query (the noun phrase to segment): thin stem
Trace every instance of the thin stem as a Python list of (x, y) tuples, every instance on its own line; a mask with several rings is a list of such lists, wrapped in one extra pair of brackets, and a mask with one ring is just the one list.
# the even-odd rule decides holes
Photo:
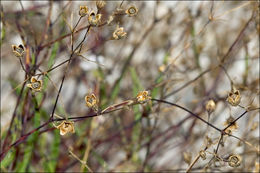
[(211, 124), (194, 113), (187, 109), (181, 106), (174, 103), (169, 102), (167, 101), (155, 99), (151, 99), (151, 100), (164, 103), (177, 107), (189, 113), (193, 116), (197, 118), (203, 122), (216, 130), (220, 132), (222, 132), (222, 130), (218, 128), (212, 124)]
[(217, 154), (220, 144), (223, 139), (223, 135), (222, 133), (218, 142), (217, 147), (215, 151), (215, 154)]
[(247, 110), (244, 112), (238, 117), (234, 120), (228, 125), (222, 130), (224, 131), (234, 124), (234, 123), (245, 115), (248, 111)]
[(79, 157), (78, 159), (78, 155), (77, 157), (70, 149), (69, 152), (76, 160), (77, 160), (83, 165), (92, 173), (93, 173), (93, 172), (85, 162), (84, 164), (84, 160), (83, 162)]
[(23, 70), (26, 74), (27, 74), (27, 73), (23, 64), (21, 58), (19, 58), (20, 63)]
[(87, 29), (83, 39), (75, 49), (76, 50), (73, 50), (68, 61), (68, 63), (64, 74), (62, 79), (61, 84), (59, 89), (58, 94), (56, 98), (53, 110), (52, 109), (51, 119), (53, 119), (53, 117), (57, 104), (61, 90), (63, 86), (63, 84), (65, 80), (66, 75), (68, 71), (68, 67), (73, 56), (75, 52), (85, 40), (88, 32), (89, 32), (91, 26), (89, 26), (88, 29)]

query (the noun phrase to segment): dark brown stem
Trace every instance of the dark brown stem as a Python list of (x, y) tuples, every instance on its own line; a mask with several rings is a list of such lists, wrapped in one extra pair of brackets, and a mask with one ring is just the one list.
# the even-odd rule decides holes
[(220, 132), (221, 132), (223, 131), (212, 124), (203, 119), (194, 113), (187, 109), (181, 106), (174, 103), (169, 102), (167, 101), (155, 99), (150, 99), (153, 101), (155, 101), (165, 103), (179, 108), (189, 113), (196, 118), (200, 120), (211, 127)]

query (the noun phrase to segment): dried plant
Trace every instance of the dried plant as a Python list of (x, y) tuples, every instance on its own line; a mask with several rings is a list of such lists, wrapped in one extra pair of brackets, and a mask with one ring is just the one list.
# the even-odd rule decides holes
[(20, 1), (1, 1), (1, 153), (1, 171), (6, 172), (177, 172), (259, 172), (260, 147), (259, 142), (259, 84), (259, 5), (257, 1), (208, 1), (184, 2), (168, 1)]

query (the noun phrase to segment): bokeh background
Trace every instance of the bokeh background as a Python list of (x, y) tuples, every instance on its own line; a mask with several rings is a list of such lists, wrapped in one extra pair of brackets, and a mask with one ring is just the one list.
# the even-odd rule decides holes
[[(91, 28), (83, 44), (81, 53), (85, 57), (73, 56), (61, 93), (55, 113), (63, 117), (67, 114), (69, 117), (86, 116), (92, 112), (85, 104), (84, 98), (86, 94), (94, 92), (100, 100), (99, 107), (103, 109), (110, 105), (134, 98), (140, 90), (148, 90), (153, 97), (179, 104), (197, 114), (207, 121), (208, 115), (204, 105), (210, 98), (216, 102), (216, 110), (210, 115), (210, 122), (221, 129), (225, 127), (223, 123), (231, 116), (236, 118), (244, 112), (248, 106), (259, 108), (259, 4), (255, 1), (219, 1), (213, 2), (187, 1), (183, 2), (173, 1), (108, 1), (101, 11), (103, 22), (107, 21), (112, 14), (121, 9), (122, 14), (116, 16), (110, 24)], [(53, 128), (52, 123), (8, 151), (1, 163), (1, 171), (10, 172), (15, 171), (48, 172), (64, 171), (68, 172), (91, 171), (107, 172), (112, 171), (185, 171), (205, 145), (206, 135), (214, 142), (208, 151), (206, 160), (199, 159), (193, 167), (192, 171), (256, 171), (259, 166), (259, 136), (259, 110), (249, 112), (237, 121), (238, 128), (231, 133), (250, 143), (250, 146), (234, 138), (225, 136), (218, 152), (218, 156), (225, 160), (230, 154), (239, 154), (242, 158), (242, 164), (236, 168), (230, 167), (226, 161), (212, 161), (213, 153), (216, 148), (220, 133), (178, 108), (161, 103), (152, 102), (142, 105), (138, 105), (108, 114), (75, 122), (75, 133), (60, 137), (58, 129)], [(1, 154), (3, 150), (3, 140), (10, 137), (7, 147), (25, 134), (47, 121), (51, 113), (66, 66), (62, 65), (48, 73), (50, 79), (40, 76), (46, 85), (41, 93), (35, 94), (41, 108), (36, 117), (32, 93), (29, 88), (21, 89), (26, 77), (18, 58), (13, 55), (11, 45), (23, 44), (24, 37), (30, 62), (27, 68), (32, 68), (35, 55), (40, 69), (44, 71), (68, 59), (71, 53), (71, 36), (63, 37), (71, 33), (70, 27), (74, 27), (79, 19), (79, 5), (87, 5), (90, 10), (97, 11), (96, 1), (22, 1), (1, 1)], [(231, 88), (231, 80), (241, 94), (240, 106), (234, 107), (226, 102), (226, 97)], [(127, 32), (126, 38), (112, 41), (112, 35), (118, 24)], [(86, 28), (74, 34), (73, 45), (78, 45), (83, 38)], [(135, 17), (129, 17), (123, 12), (133, 5), (139, 10)], [(88, 24), (87, 17), (83, 17), (76, 29), (85, 28)], [(10, 136), (6, 136), (14, 111), (16, 115), (12, 124)], [(21, 100), (15, 110), (20, 92), (23, 92)], [(87, 164), (87, 169), (76, 157)], [(21, 61), (26, 64), (26, 56)], [(37, 69), (36, 74), (42, 72)], [(224, 58), (224, 63), (219, 66)]]

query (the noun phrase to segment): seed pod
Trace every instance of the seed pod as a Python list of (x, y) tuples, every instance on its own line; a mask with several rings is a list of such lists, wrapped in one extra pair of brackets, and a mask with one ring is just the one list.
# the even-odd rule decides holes
[(33, 78), (32, 76), (31, 81), (28, 85), (27, 83), (27, 87), (31, 88), (34, 92), (38, 92), (41, 91), (42, 87), (42, 80), (37, 80), (34, 76)]
[(98, 100), (95, 95), (96, 94), (90, 94), (92, 95), (89, 94), (85, 96), (85, 98), (86, 106), (92, 109), (96, 112), (98, 112)]
[(102, 0), (98, 0), (100, 1), (96, 1), (96, 6), (98, 10), (102, 9), (106, 4), (106, 2)]
[(209, 114), (215, 111), (216, 105), (214, 101), (215, 100), (209, 100), (206, 104), (206, 109)]
[(24, 49), (23, 45), (20, 44), (19, 46), (13, 45), (12, 44), (12, 49), (15, 56), (20, 58), (21, 57), (24, 55)]
[(137, 15), (138, 11), (138, 10), (135, 6), (131, 6), (124, 12), (130, 17), (132, 17)]
[(64, 135), (70, 132), (73, 133), (75, 132), (74, 126), (74, 122), (70, 121), (66, 120), (68, 121), (62, 121), (61, 124), (60, 123), (57, 127), (56, 125), (55, 127), (60, 130), (60, 135)]
[[(233, 123), (234, 119), (235, 120), (231, 115), (224, 123), (224, 126), (230, 126), (224, 131), (229, 134), (234, 130), (238, 128), (238, 126), (236, 122)], [(231, 124), (232, 122), (232, 125), (229, 124)]]
[(124, 28), (122, 27), (117, 26), (116, 30), (113, 32), (113, 38), (116, 40), (118, 40), (126, 36), (127, 34), (128, 33), (124, 32)]
[(138, 103), (144, 103), (151, 99), (151, 97), (149, 95), (148, 91), (141, 91), (141, 93), (140, 91), (136, 97)]
[(80, 6), (79, 15), (82, 17), (86, 16), (88, 13), (88, 7), (86, 6)]
[(229, 166), (232, 167), (236, 167), (240, 166), (242, 160), (241, 156), (237, 155), (231, 155), (230, 157), (229, 155), (228, 162)]
[(94, 26), (98, 25), (101, 21), (101, 14), (97, 14), (93, 11), (91, 11), (88, 18), (88, 21), (90, 25)]
[(236, 106), (240, 103), (241, 99), (241, 96), (239, 90), (238, 90), (234, 88), (233, 88), (231, 92), (229, 92), (227, 99), (228, 103), (232, 105), (232, 106)]

